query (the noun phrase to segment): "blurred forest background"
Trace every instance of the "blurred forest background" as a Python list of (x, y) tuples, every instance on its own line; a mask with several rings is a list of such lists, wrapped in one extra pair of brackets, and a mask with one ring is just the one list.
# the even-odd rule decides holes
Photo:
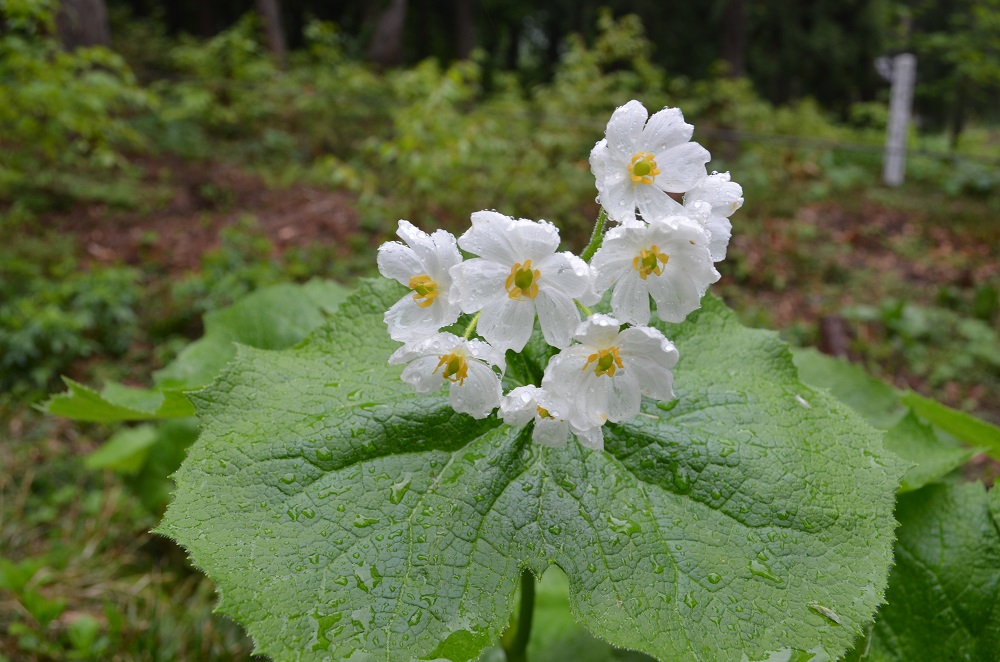
[[(635, 97), (651, 109), (678, 105), (713, 156), (709, 169), (729, 170), (746, 191), (720, 284), (713, 288), (748, 324), (778, 329), (788, 341), (851, 359), (883, 379), (1000, 423), (1000, 0), (709, 0), (701, 3), (637, 1), (403, 0), (334, 3), (305, 0), (0, 0), (0, 660), (243, 660), (251, 648), (238, 627), (211, 614), (213, 590), (171, 542), (151, 535), (170, 489), (167, 477), (195, 433), (182, 420), (165, 429), (69, 423), (34, 408), (61, 387), (60, 375), (95, 386), (109, 379), (141, 387), (207, 330), (219, 310), (277, 285), (325, 277), (349, 286), (356, 277), (374, 274), (374, 251), (404, 217), (423, 227), (462, 230), (471, 212), (484, 208), (556, 222), (570, 248), (582, 248), (598, 210), (587, 157), (615, 107)], [(876, 58), (902, 52), (917, 54), (917, 79), (905, 185), (891, 189), (879, 183), (890, 87), (873, 66)], [(146, 452), (139, 460), (99, 455), (108, 437)]]

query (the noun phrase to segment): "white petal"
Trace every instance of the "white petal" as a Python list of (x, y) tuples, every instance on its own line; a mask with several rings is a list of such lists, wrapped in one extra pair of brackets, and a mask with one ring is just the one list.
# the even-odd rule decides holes
[(425, 268), (436, 265), (437, 259), (434, 241), (432, 240), (430, 235), (418, 228), (408, 221), (401, 219), (398, 223), (397, 235), (404, 240), (409, 247), (413, 250), (424, 265)]
[(438, 323), (438, 315), (435, 306), (440, 310), (449, 310), (446, 302), (440, 303), (436, 302), (431, 307), (425, 308), (420, 307), (409, 293), (391, 307), (384, 315), (384, 321), (387, 326), (390, 337), (394, 340), (402, 342), (411, 342), (423, 339), (436, 333), (441, 327), (453, 323), (458, 319), (457, 313), (453, 319), (445, 324)]
[(558, 230), (553, 223), (545, 221), (534, 221), (526, 219), (513, 220), (510, 230), (511, 234), (510, 241), (516, 253), (516, 262), (523, 262), (529, 259), (533, 261), (533, 267), (538, 268), (537, 263), (552, 254), (558, 247), (560, 240)]
[(535, 421), (533, 433), (533, 441), (543, 446), (555, 448), (561, 447), (565, 444), (570, 432), (570, 426), (567, 422), (539, 417)]
[(545, 369), (542, 384), (544, 390), (562, 399), (566, 405), (559, 408), (566, 410), (560, 415), (577, 428), (586, 429), (603, 424), (606, 418), (606, 398), (602, 389), (595, 383), (593, 370), (584, 370), (587, 363), (586, 358), (576, 355), (572, 350), (566, 350), (551, 358)]
[(514, 222), (511, 218), (497, 212), (489, 210), (477, 211), (471, 215), (472, 227), (463, 234), (458, 240), (458, 244), (462, 249), (501, 264), (512, 265), (517, 262), (522, 261), (518, 257), (519, 252), (513, 243), (511, 230)]
[(507, 297), (505, 282), (511, 270), (496, 262), (481, 258), (474, 258), (460, 263), (450, 269), (452, 284), (449, 295), (451, 301), (459, 304), (464, 312), (469, 313), (477, 312), (498, 299)]
[(408, 364), (401, 374), (401, 380), (412, 386), (418, 393), (425, 394), (436, 391), (448, 382), (443, 378), (440, 370), (435, 373), (440, 359), (436, 356), (425, 356), (416, 359)]
[(640, 102), (633, 100), (615, 110), (606, 128), (606, 137), (609, 148), (616, 156), (630, 159), (636, 152), (641, 151), (638, 147), (642, 130), (648, 116), (648, 112)]
[(486, 342), (478, 339), (473, 339), (466, 342), (467, 351), (471, 357), (485, 361), (489, 364), (500, 368), (502, 373), (505, 369), (505, 358), (504, 351), (493, 347)]
[(586, 447), (595, 450), (603, 450), (604, 446), (603, 439), (603, 429), (600, 425), (592, 428), (584, 430), (573, 428), (572, 430), (581, 444)]
[(402, 284), (408, 286), (411, 277), (427, 273), (425, 266), (411, 248), (399, 242), (393, 241), (383, 243), (379, 248), (377, 254), (377, 264), (379, 272), (384, 276), (398, 281)]
[(654, 156), (661, 173), (654, 179), (654, 185), (668, 192), (685, 192), (691, 189), (703, 180), (706, 176), (705, 164), (711, 159), (709, 152), (699, 144), (689, 142), (671, 148)]
[(647, 281), (650, 293), (657, 306), (657, 314), (661, 320), (674, 323), (678, 323), (684, 320), (689, 313), (699, 308), (704, 291), (697, 286), (686, 272), (675, 268), (671, 270), (665, 270), (660, 276), (650, 277)]
[(728, 217), (743, 205), (742, 188), (739, 184), (731, 181), (729, 173), (724, 173), (714, 173), (708, 176), (694, 188), (685, 195), (685, 206), (694, 201), (703, 201), (709, 204), (715, 214)]
[(431, 235), (439, 268), (443, 272), (447, 273), (449, 269), (462, 261), (462, 256), (458, 249), (456, 238), (449, 232), (438, 229)]
[(619, 370), (612, 379), (602, 375), (602, 379), (608, 379), (610, 383), (605, 386), (607, 397), (607, 419), (613, 422), (621, 422), (632, 418), (639, 414), (641, 399), (641, 392), (638, 379), (626, 370)]
[(651, 115), (642, 133), (641, 138), (642, 151), (659, 153), (675, 146), (689, 141), (693, 134), (694, 127), (684, 121), (682, 111), (678, 108), (665, 108)]
[(569, 252), (551, 254), (532, 266), (539, 270), (541, 275), (539, 282), (540, 290), (555, 290), (573, 298), (578, 298), (585, 292), (590, 284), (591, 275), (589, 266), (580, 258)]
[(712, 214), (704, 226), (710, 235), (709, 248), (712, 260), (716, 262), (722, 261), (726, 258), (727, 248), (732, 235), (732, 225), (727, 217)]
[(436, 356), (451, 352), (454, 348), (465, 344), (465, 340), (451, 333), (440, 332), (421, 340), (410, 342), (397, 349), (388, 359), (389, 365), (397, 365), (410, 362), (421, 356)]
[(600, 203), (611, 219), (622, 223), (636, 221), (635, 212), (636, 203), (635, 192), (635, 185), (628, 177), (615, 181), (605, 180), (603, 187), (598, 185)]
[(467, 362), (468, 374), (463, 384), (452, 382), (450, 389), (450, 400), (453, 408), (460, 413), (465, 413), (477, 418), (485, 418), (500, 404), (501, 392), (500, 380), (494, 372), (484, 364), (476, 360), (471, 360)]
[(603, 349), (608, 347), (616, 340), (621, 324), (617, 318), (602, 314), (594, 314), (580, 324), (574, 333), (574, 337), (583, 345)]
[(666, 339), (660, 331), (651, 327), (637, 326), (623, 331), (619, 336), (620, 355), (626, 370), (637, 378), (643, 394), (662, 401), (674, 400), (672, 370), (677, 363), (679, 355), (673, 343)]
[(652, 185), (637, 185), (635, 191), (636, 203), (644, 220), (649, 221), (671, 215), (681, 214), (685, 212), (684, 206), (671, 198), (667, 193)]
[(570, 423), (581, 428), (588, 428), (603, 425), (608, 419), (608, 390), (610, 386), (610, 378), (606, 376), (596, 376), (592, 369), (580, 371), (584, 374), (583, 387), (578, 393), (577, 398), (573, 405), (573, 415), (568, 419)]
[(561, 349), (567, 347), (571, 341), (575, 330), (580, 323), (580, 314), (576, 305), (570, 296), (558, 291), (545, 291), (540, 289), (538, 296), (535, 300), (536, 309), (543, 336), (548, 344)]
[(609, 169), (609, 162), (610, 152), (605, 138), (596, 143), (590, 154), (589, 161), (592, 173), (597, 181), (600, 181), (608, 175)]
[(433, 303), (427, 310), (432, 311), (433, 327), (435, 331), (453, 324), (457, 321), (462, 311), (457, 302), (452, 302), (443, 295), (437, 299)]
[(477, 332), (495, 348), (501, 350), (512, 349), (517, 352), (522, 350), (530, 337), (534, 325), (535, 311), (534, 301), (527, 299), (515, 300), (505, 296), (496, 300), (489, 306), (484, 308), (477, 324)]
[(534, 385), (528, 385), (515, 388), (502, 398), (499, 415), (506, 424), (516, 427), (525, 425), (537, 416), (537, 394), (542, 390)]
[(638, 271), (631, 267), (616, 284), (611, 299), (611, 306), (615, 315), (620, 321), (630, 324), (648, 324), (650, 315), (649, 292)]
[(603, 292), (625, 275), (626, 271), (632, 269), (634, 259), (642, 248), (646, 248), (644, 240), (646, 229), (645, 224), (632, 223), (614, 228), (607, 232), (601, 247), (596, 253), (591, 261), (591, 267), (594, 271), (594, 287), (597, 292)]

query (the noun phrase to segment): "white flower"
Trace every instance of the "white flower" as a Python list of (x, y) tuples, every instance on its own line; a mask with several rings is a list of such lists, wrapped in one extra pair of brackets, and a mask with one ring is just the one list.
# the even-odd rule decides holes
[(505, 366), (503, 353), (481, 340), (467, 340), (449, 333), (438, 333), (421, 341), (404, 345), (389, 357), (390, 365), (408, 364), (402, 373), (401, 379), (412, 386), (420, 394), (430, 393), (449, 383), (451, 405), (456, 411), (468, 414), (476, 418), (485, 418), (499, 405), (501, 394), (500, 378), (492, 368), (497, 365), (502, 372)]
[(584, 429), (603, 425), (604, 421), (620, 422), (636, 416), (639, 412), (642, 394), (664, 402), (674, 399), (672, 370), (679, 356), (675, 346), (653, 327), (635, 326), (619, 332), (620, 322), (612, 317), (596, 313), (580, 325), (575, 335), (578, 342), (550, 359), (544, 373), (541, 387), (570, 402), (569, 414), (564, 416), (571, 425)]
[(669, 322), (680, 322), (691, 312), (700, 307), (700, 302), (709, 285), (721, 277), (714, 266), (708, 246), (709, 236), (697, 221), (684, 216), (674, 216), (654, 220), (648, 224), (637, 222), (626, 223), (609, 231), (591, 263), (595, 273), (595, 287), (599, 293), (614, 285), (610, 306), (617, 317), (629, 324), (647, 324), (650, 316), (649, 295), (656, 301), (659, 318)]
[(684, 195), (684, 205), (690, 216), (699, 221), (710, 237), (709, 247), (714, 262), (725, 260), (727, 248), (732, 232), (732, 225), (728, 217), (741, 207), (744, 201), (742, 187), (737, 183), (730, 181), (730, 173), (713, 173)]
[(591, 169), (596, 179), (600, 202), (611, 218), (620, 222), (636, 221), (636, 206), (645, 220), (683, 212), (682, 205), (671, 198), (667, 192), (680, 193), (689, 191), (706, 177), (705, 165), (710, 159), (710, 153), (698, 143), (689, 142), (693, 132), (693, 126), (684, 122), (682, 112), (676, 108), (666, 108), (652, 115), (647, 123), (647, 110), (640, 102), (633, 100), (618, 108), (613, 114), (607, 126), (606, 137), (595, 145), (590, 156)]
[(468, 260), (452, 268), (451, 273), (454, 285), (453, 295), (466, 313), (482, 312), (477, 324), (477, 332), (498, 349), (521, 351), (531, 335), (536, 311), (546, 343), (561, 348), (567, 346), (581, 317), (573, 300), (583, 298), (591, 291), (592, 275), (587, 263), (569, 252), (556, 253), (560, 236), (554, 225), (545, 221), (515, 220), (494, 211), (480, 211), (472, 214), (472, 227), (457, 240), (461, 248), (481, 257)]
[(429, 235), (405, 220), (399, 220), (397, 234), (407, 245), (396, 241), (386, 242), (378, 249), (377, 262), (379, 271), (384, 276), (398, 281), (414, 292), (394, 304), (385, 314), (384, 319), (392, 339), (403, 342), (415, 341), (457, 321), (461, 309), (450, 298), (452, 279), (448, 270), (462, 260), (454, 235), (440, 229)]
[(531, 385), (514, 388), (503, 398), (500, 407), (500, 416), (508, 425), (520, 427), (534, 420), (532, 436), (534, 441), (541, 445), (555, 448), (563, 446), (571, 432), (577, 436), (581, 444), (594, 450), (603, 450), (603, 429), (599, 426), (582, 429), (571, 424), (567, 419), (571, 410), (569, 403), (561, 397), (544, 389)]

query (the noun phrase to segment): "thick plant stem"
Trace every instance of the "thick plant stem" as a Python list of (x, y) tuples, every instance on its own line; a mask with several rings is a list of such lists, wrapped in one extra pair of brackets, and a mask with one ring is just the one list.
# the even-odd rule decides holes
[(466, 339), (470, 339), (474, 332), (478, 322), (478, 320), (482, 312), (483, 311), (478, 311), (467, 327), (464, 333), (463, 337)]
[(535, 577), (529, 569), (523, 569), (521, 577), (521, 592), (516, 635), (512, 642), (505, 649), (507, 662), (527, 662), (526, 650), (530, 639), (535, 597)]
[(603, 241), (604, 229), (607, 218), (606, 210), (602, 207), (601, 211), (598, 217), (593, 230), (592, 235), (588, 244), (581, 255), (581, 257), (585, 262), (589, 263), (593, 256), (600, 247)]

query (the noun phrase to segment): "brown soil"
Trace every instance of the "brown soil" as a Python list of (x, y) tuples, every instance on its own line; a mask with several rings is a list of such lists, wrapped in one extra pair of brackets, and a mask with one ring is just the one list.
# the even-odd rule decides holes
[(160, 158), (140, 163), (148, 175), (146, 185), (153, 191), (169, 191), (169, 198), (156, 208), (122, 213), (99, 204), (79, 206), (68, 213), (53, 214), (43, 218), (44, 226), (78, 237), (87, 262), (109, 263), (122, 262), (131, 265), (156, 263), (175, 275), (198, 267), (202, 254), (219, 246), (221, 230), (251, 214), (279, 254), (290, 247), (322, 244), (341, 244), (358, 229), (354, 200), (346, 193), (299, 185), (284, 189), (269, 188), (259, 177), (228, 164), (187, 162), (176, 158)]

